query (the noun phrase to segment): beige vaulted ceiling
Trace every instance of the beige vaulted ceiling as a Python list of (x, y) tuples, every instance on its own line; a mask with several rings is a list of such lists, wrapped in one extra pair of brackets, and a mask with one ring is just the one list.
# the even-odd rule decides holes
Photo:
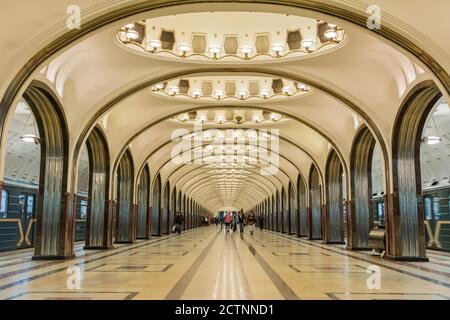
[[(271, 4), (202, 1), (159, 8), (109, 23), (69, 44), (42, 63), (27, 81), (35, 79), (47, 83), (57, 94), (63, 106), (70, 132), (70, 155), (83, 130), (98, 124), (105, 130), (113, 162), (128, 146), (132, 152), (135, 168), (142, 168), (145, 163), (149, 163), (152, 180), (160, 172), (163, 184), (168, 182), (212, 211), (225, 206), (251, 208), (283, 187), (287, 190), (290, 181), (295, 187), (298, 171), (307, 179), (312, 163), (324, 172), (329, 151), (335, 148), (348, 168), (353, 137), (362, 123), (376, 129), (390, 151), (391, 136), (395, 119), (402, 100), (410, 88), (419, 82), (428, 79), (437, 80), (427, 67), (409, 53), (370, 30), (325, 13)], [(129, 50), (117, 40), (117, 32), (126, 25), (147, 19), (158, 19), (158, 28), (164, 28), (162, 17), (171, 17), (169, 27), (180, 34), (207, 33), (212, 29), (223, 35), (235, 32), (223, 22), (228, 14), (230, 24), (243, 15), (273, 13), (279, 18), (249, 25), (247, 33), (252, 37), (262, 34), (276, 35), (291, 28), (290, 24), (279, 26), (284, 17), (303, 17), (301, 28), (308, 30), (308, 21), (325, 21), (345, 30), (345, 40), (331, 50), (294, 57), (257, 60), (206, 61), (180, 58), (162, 58)], [(193, 127), (173, 120), (177, 115), (200, 110), (212, 110), (277, 113), (288, 120), (251, 125), (258, 129), (278, 129), (280, 137), (279, 170), (274, 176), (260, 175), (260, 163), (240, 168), (196, 165), (182, 166), (169, 161), (175, 142), (171, 141), (171, 133), (179, 127), (191, 132)], [(9, 8), (0, 13), (1, 28), (0, 93), (4, 94), (9, 83), (33, 55), (59, 36), (70, 31), (64, 27), (67, 16), (66, 9), (74, 1), (29, 0), (4, 4)], [(431, 5), (426, 1), (389, 0), (367, 1), (324, 1), (317, 1), (363, 13), (369, 4), (378, 4), (383, 11), (383, 19), (434, 57), (446, 71), (450, 73), (450, 42), (447, 37), (450, 23), (441, 8), (449, 4), (444, 0), (434, 0), (441, 4)], [(168, 95), (155, 94), (150, 88), (159, 83), (177, 83), (184, 79), (193, 79), (221, 81), (244, 81), (284, 79), (295, 89), (295, 83), (304, 83), (312, 89), (307, 93), (274, 99), (239, 99), (223, 100), (190, 98), (177, 99)], [(82, 11), (82, 27), (104, 12), (143, 1), (109, 1), (79, 0)], [(194, 25), (184, 25), (181, 18), (192, 13), (210, 13)], [(209, 126), (224, 129), (249, 128), (246, 124), (224, 123)], [(442, 179), (441, 169), (429, 169), (424, 180)], [(436, 149), (426, 150), (428, 162), (441, 156)], [(20, 12), (21, 20), (17, 20), (7, 12)], [(379, 191), (383, 190), (383, 178), (377, 178)], [(9, 121), (20, 127), (20, 120), (13, 120), (13, 110)], [(235, 22), (241, 28), (247, 27), (244, 20)], [(442, 106), (441, 113), (449, 111), (444, 101)], [(26, 179), (35, 180), (37, 175), (27, 175)], [(85, 166), (86, 156), (82, 156), (81, 167)], [(214, 19), (214, 12), (220, 13), (220, 19)], [(6, 139), (0, 150), (6, 151)], [(379, 158), (377, 166), (384, 165)]]

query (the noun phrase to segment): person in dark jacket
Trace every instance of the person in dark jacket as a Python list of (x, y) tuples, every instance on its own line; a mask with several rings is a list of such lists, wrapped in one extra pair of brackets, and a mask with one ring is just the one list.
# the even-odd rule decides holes
[(175, 229), (178, 234), (181, 234), (182, 226), (182, 225), (184, 221), (184, 217), (181, 212), (178, 212), (175, 218)]
[(251, 237), (252, 235), (253, 237), (254, 229), (254, 225), (256, 221), (255, 217), (252, 210), (250, 210), (250, 211), (247, 218), (247, 224), (249, 227)]

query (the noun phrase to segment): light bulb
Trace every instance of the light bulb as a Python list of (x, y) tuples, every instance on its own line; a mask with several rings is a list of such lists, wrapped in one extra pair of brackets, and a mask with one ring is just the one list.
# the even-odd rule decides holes
[(134, 30), (128, 30), (126, 33), (126, 35), (127, 39), (132, 40), (137, 40), (140, 36), (138, 32)]
[(150, 40), (149, 44), (153, 49), (154, 50), (155, 50), (161, 47), (162, 45), (161, 41), (159, 40), (153, 39), (155, 40)]
[(301, 41), (301, 45), (305, 48), (309, 50), (314, 44), (315, 42), (311, 39), (305, 39)]
[(332, 39), (336, 38), (337, 36), (337, 31), (333, 29), (329, 29), (325, 31), (324, 34), (325, 37), (331, 40)]

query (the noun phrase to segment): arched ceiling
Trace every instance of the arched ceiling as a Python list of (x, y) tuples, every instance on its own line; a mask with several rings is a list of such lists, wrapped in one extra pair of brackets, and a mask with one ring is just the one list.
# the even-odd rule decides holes
[[(81, 134), (97, 123), (103, 127), (107, 136), (112, 159), (117, 159), (127, 147), (131, 148), (136, 168), (141, 168), (147, 161), (153, 179), (160, 172), (163, 184), (169, 179), (170, 184), (213, 211), (220, 207), (233, 206), (248, 209), (265, 199), (282, 186), (287, 188), (290, 178), (294, 183), (299, 170), (307, 180), (310, 166), (315, 163), (323, 174), (329, 149), (335, 148), (347, 166), (354, 134), (361, 123), (367, 123), (389, 150), (393, 125), (402, 98), (415, 83), (427, 79), (436, 79), (424, 65), (410, 54), (371, 31), (331, 15), (292, 7), (263, 4), (226, 2), (216, 3), (202, 2), (157, 9), (112, 22), (69, 45), (46, 61), (32, 77), (50, 85), (59, 96), (65, 112), (70, 132), (72, 154)], [(212, 110), (278, 113), (289, 120), (272, 123), (255, 123), (251, 128), (280, 130), (280, 170), (273, 176), (262, 176), (258, 168), (250, 165), (238, 174), (232, 171), (216, 172), (214, 168), (198, 165), (178, 166), (169, 161), (174, 142), (170, 142), (172, 131), (182, 128), (192, 131), (193, 127), (170, 119), (187, 112)], [(206, 61), (184, 58), (165, 59), (147, 54), (141, 55), (123, 48), (123, 44), (118, 44), (117, 33), (124, 25), (145, 20), (150, 36), (162, 28), (173, 29), (180, 45), (190, 40), (193, 34), (206, 34), (210, 37), (220, 33), (221, 37), (232, 32), (217, 22), (228, 15), (232, 19), (248, 15), (253, 23), (247, 32), (241, 18), (236, 24), (241, 35), (249, 34), (256, 51), (267, 45), (264, 39), (256, 44), (256, 35), (269, 34), (269, 47), (281, 43), (287, 48), (286, 36), (296, 19), (303, 39), (315, 36), (317, 24), (308, 30), (308, 24), (323, 20), (345, 30), (345, 40), (331, 50), (293, 57), (249, 60)], [(31, 52), (35, 52), (59, 32), (66, 18), (65, 9), (72, 3), (62, 0), (55, 6), (53, 1), (43, 0), (39, 5), (32, 3), (27, 6), (11, 3), (0, 13), (2, 24), (9, 26), (18, 24), (4, 13), (13, 10), (23, 13), (24, 21), (13, 35), (0, 28), (3, 41), (0, 47), (5, 54), (0, 64), (5, 71), (0, 76), (2, 91), (24, 63)], [(243, 79), (288, 79), (295, 91), (296, 83), (303, 83), (312, 89), (308, 93), (288, 96), (280, 95), (280, 99), (264, 99), (258, 90), (259, 99), (231, 99), (199, 99), (193, 96), (192, 89), (188, 89), (189, 99), (178, 99), (157, 94), (150, 89), (160, 83), (190, 79), (212, 79), (217, 77), (238, 83)], [(406, 36), (420, 39), (445, 69), (449, 64), (450, 45), (443, 31), (450, 22), (445, 19), (439, 20), (439, 28), (424, 23), (423, 16), (440, 15), (436, 8), (449, 6), (446, 2), (433, 6), (415, 3), (414, 10), (399, 10), (410, 2), (379, 0), (379, 5), (387, 12), (386, 21), (396, 21), (391, 16), (399, 17), (411, 26)], [(121, 6), (107, 1), (82, 0), (78, 2), (84, 11), (83, 19), (88, 20), (101, 12)], [(188, 17), (191, 12), (210, 18), (199, 19), (187, 30), (179, 17)], [(233, 123), (211, 123), (204, 128), (247, 128), (251, 125)], [(258, 17), (269, 12), (277, 15), (283, 25), (267, 19), (258, 22)], [(364, 11), (367, 6), (362, 0), (352, 4), (352, 10)], [(114, 99), (129, 90), (130, 94), (119, 100)], [(440, 172), (426, 173), (426, 177), (439, 176)], [(220, 19), (212, 19), (211, 11), (220, 15)], [(328, 1), (328, 4), (343, 5), (340, 1)], [(38, 18), (35, 14), (38, 6), (42, 15)], [(414, 26), (419, 26), (422, 33), (414, 32)], [(428, 36), (436, 41), (426, 42)], [(132, 0), (126, 4), (143, 2)], [(11, 166), (6, 166), (7, 177)]]

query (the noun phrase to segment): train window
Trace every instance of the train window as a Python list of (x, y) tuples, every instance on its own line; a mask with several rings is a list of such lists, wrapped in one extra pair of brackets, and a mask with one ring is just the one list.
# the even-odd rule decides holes
[(28, 195), (27, 200), (27, 215), (31, 217), (34, 217), (35, 205), (35, 196), (33, 195)]
[(87, 213), (87, 201), (85, 200), (81, 200), (80, 205), (80, 217), (78, 218), (82, 219), (86, 219)]
[(22, 195), (19, 195), (19, 214), (22, 215), (25, 213), (25, 200), (26, 196), (24, 194), (20, 194)]
[(383, 226), (384, 224), (384, 202), (379, 202), (377, 205), (377, 211), (379, 223), (380, 226)]
[(433, 197), (433, 209), (434, 219), (436, 220), (440, 220), (440, 198), (438, 196), (434, 196), (436, 197)]
[(8, 191), (6, 190), (2, 190), (1, 198), (0, 211), (0, 218), (7, 218), (8, 197)]
[(424, 204), (425, 220), (432, 220), (432, 199), (429, 197), (425, 197), (424, 200)]

